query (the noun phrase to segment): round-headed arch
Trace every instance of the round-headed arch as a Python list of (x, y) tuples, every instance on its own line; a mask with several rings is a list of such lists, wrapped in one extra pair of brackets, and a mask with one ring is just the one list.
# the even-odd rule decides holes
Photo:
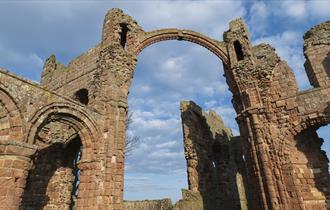
[(7, 138), (5, 139), (0, 139), (2, 140), (6, 140), (23, 141), (23, 125), (22, 116), (20, 111), (11, 95), (10, 96), (9, 92), (4, 89), (0, 87), (0, 108), (3, 116), (1, 116), (3, 120), (1, 120), (1, 138)]
[(32, 118), (29, 121), (29, 125), (30, 125), (27, 136), (27, 143), (35, 144), (36, 136), (38, 133), (45, 125), (51, 121), (55, 121), (69, 125), (77, 132), (80, 137), (83, 147), (83, 159), (91, 159), (91, 156), (95, 150), (94, 146), (97, 142), (98, 131), (95, 123), (84, 109), (78, 106), (71, 104), (65, 103), (52, 103), (44, 107), (34, 114)]
[(161, 41), (172, 40), (177, 40), (181, 41), (182, 40), (194, 43), (204, 47), (209, 50), (222, 60), (225, 65), (229, 65), (229, 61), (227, 53), (226, 44), (222, 42), (215, 40), (204, 35), (190, 30), (168, 29), (160, 29), (162, 30), (157, 30), (150, 32), (146, 32), (136, 48), (135, 53), (137, 55), (145, 48), (150, 45)]
[[(287, 147), (288, 142), (285, 142), (296, 138), (294, 137), (303, 131), (310, 128), (316, 128), (324, 126), (328, 124), (330, 124), (330, 116), (329, 112), (324, 114), (312, 119), (308, 118), (303, 118), (298, 124), (290, 126), (289, 128), (280, 135), (280, 148), (279, 153), (281, 157), (287, 157), (284, 155), (289, 154), (289, 151), (286, 151), (288, 147)], [(285, 161), (289, 160), (287, 159), (289, 158), (284, 158)]]

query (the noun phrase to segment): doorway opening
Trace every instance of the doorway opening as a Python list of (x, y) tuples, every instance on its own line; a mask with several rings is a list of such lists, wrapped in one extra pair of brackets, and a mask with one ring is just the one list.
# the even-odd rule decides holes
[(80, 159), (82, 146), (80, 138), (76, 137), (66, 144), (62, 143), (55, 143), (39, 151), (37, 155), (33, 158), (33, 163), (34, 167), (30, 170), (27, 180), (26, 188), (23, 195), (21, 209), (42, 209), (46, 208), (67, 209), (74, 209), (77, 200), (79, 181), (79, 168), (77, 167), (77, 163)]

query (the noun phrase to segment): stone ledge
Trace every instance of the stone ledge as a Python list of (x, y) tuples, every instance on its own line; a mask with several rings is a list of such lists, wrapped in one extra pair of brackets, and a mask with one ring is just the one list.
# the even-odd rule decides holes
[(0, 155), (13, 155), (18, 156), (29, 157), (33, 155), (37, 150), (38, 147), (35, 145), (28, 144), (23, 142), (12, 141), (8, 140), (1, 140), (0, 143)]

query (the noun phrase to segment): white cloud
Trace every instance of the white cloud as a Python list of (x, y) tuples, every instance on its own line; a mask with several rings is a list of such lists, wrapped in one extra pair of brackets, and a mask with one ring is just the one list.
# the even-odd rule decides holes
[(202, 87), (201, 92), (207, 96), (213, 96), (216, 90), (215, 89), (215, 88), (208, 86), (210, 87), (205, 86), (207, 87)]
[(311, 1), (307, 1), (306, 3), (307, 11), (309, 11), (310, 15), (313, 17), (325, 19), (329, 19), (330, 15), (330, 2), (325, 0), (315, 0)]
[(8, 68), (8, 70), (11, 70), (12, 65), (13, 66), (17, 68), (15, 73), (16, 73), (22, 76), (28, 77), (33, 80), (39, 80), (40, 76), (40, 73), (43, 66), (43, 60), (35, 53), (28, 52), (24, 53), (14, 51), (5, 47), (6, 46), (0, 44), (0, 55), (2, 63), (0, 65), (4, 68)]
[[(195, 99), (199, 94), (208, 97), (212, 97), (230, 93), (223, 76), (222, 77), (223, 72), (221, 63), (217, 57), (202, 47), (185, 43), (184, 45), (177, 42), (168, 42), (170, 43), (161, 44), (156, 46), (152, 46), (144, 51), (139, 58), (138, 66), (131, 90), (131, 95), (133, 95), (135, 89), (140, 89), (134, 85), (142, 84), (147, 85), (152, 88), (148, 94), (158, 96), (161, 101), (165, 96), (168, 100), (176, 102), (176, 107), (181, 99)], [(142, 91), (136, 91), (135, 97), (145, 96)], [(144, 73), (144, 77), (139, 77), (139, 69), (143, 69)], [(168, 94), (164, 95), (164, 90)], [(153, 58), (157, 55), (157, 59)]]
[(147, 119), (153, 119), (155, 117), (155, 113), (151, 112), (152, 111), (139, 110), (135, 110), (132, 114), (132, 118), (133, 122), (138, 119), (142, 118)]
[(133, 7), (128, 7), (127, 10), (131, 15), (135, 13), (135, 17), (142, 26), (147, 30), (153, 30), (157, 28), (171, 28), (175, 27), (196, 30), (196, 29), (213, 37), (218, 38), (227, 27), (229, 21), (245, 14), (245, 10), (242, 4), (242, 1), (203, 1), (205, 2), (193, 1), (187, 3), (187, 1), (158, 1), (154, 4), (151, 4), (150, 1), (143, 1)]
[(281, 10), (284, 11), (287, 16), (298, 19), (304, 19), (308, 16), (305, 14), (308, 14), (306, 7), (306, 2), (302, 0), (293, 0), (295, 1), (290, 0), (288, 1), (282, 1), (281, 4)]
[(166, 158), (179, 158), (183, 156), (183, 151), (175, 152), (170, 151), (166, 149), (160, 149), (160, 150), (152, 152), (153, 153), (148, 154), (148, 158), (155, 159), (160, 159), (162, 160)]
[[(287, 22), (286, 24), (290, 22), (300, 21), (298, 22), (307, 21), (314, 19), (318, 19), (323, 21), (329, 19), (330, 15), (330, 2), (326, 0), (286, 0), (284, 1), (268, 1), (269, 6), (273, 7), (272, 12), (276, 19), (284, 18), (282, 19)], [(290, 18), (291, 19), (287, 19), (287, 17)]]
[(209, 100), (211, 101), (206, 101), (204, 104), (204, 105), (207, 109), (211, 109), (210, 108), (215, 106), (217, 103), (217, 101), (215, 100)]
[(136, 88), (138, 89), (141, 95), (150, 94), (151, 90), (152, 92), (152, 87), (150, 85), (144, 84), (138, 84)]
[(218, 114), (223, 120), (223, 121), (227, 127), (232, 128), (237, 128), (237, 125), (235, 120), (236, 114), (234, 108), (227, 105), (224, 106), (210, 107), (210, 109), (215, 110)]
[(255, 1), (250, 8), (249, 14), (250, 14), (249, 24), (252, 26), (251, 29), (253, 33), (256, 33), (265, 34), (268, 25), (267, 18), (269, 17), (270, 13), (266, 3), (262, 1)]
[(162, 119), (147, 119), (140, 117), (139, 118), (135, 117), (133, 123), (132, 122), (132, 127), (142, 130), (161, 130), (162, 132), (166, 132), (176, 130), (175, 127), (179, 123), (177, 119), (174, 118), (170, 119), (160, 120)]
[(159, 148), (170, 148), (176, 145), (177, 143), (177, 141), (169, 141), (164, 143), (158, 144), (154, 147)]
[(159, 80), (165, 81), (173, 85), (176, 85), (180, 80), (182, 81), (183, 74), (185, 73), (187, 69), (186, 70), (187, 64), (184, 62), (186, 62), (183, 57), (172, 57), (170, 58), (169, 58), (162, 63), (159, 70), (161, 70), (155, 75), (157, 76)]

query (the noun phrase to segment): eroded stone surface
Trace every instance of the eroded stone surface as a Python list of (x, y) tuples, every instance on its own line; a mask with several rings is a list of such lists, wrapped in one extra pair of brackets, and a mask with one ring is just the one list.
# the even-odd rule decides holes
[(197, 105), (193, 102), (184, 100), (181, 104), (181, 115), (183, 128), (185, 156), (187, 163), (188, 185), (190, 191), (197, 192), (201, 197), (204, 210), (219, 209), (246, 209), (246, 198), (243, 185), (243, 176), (245, 176), (243, 168), (244, 163), (242, 157), (242, 149), (238, 138), (233, 136), (231, 130), (225, 126), (222, 119), (212, 110), (205, 112)]
[(124, 201), (124, 210), (172, 210), (172, 203), (170, 199), (165, 199), (161, 200), (154, 200), (136, 201)]

